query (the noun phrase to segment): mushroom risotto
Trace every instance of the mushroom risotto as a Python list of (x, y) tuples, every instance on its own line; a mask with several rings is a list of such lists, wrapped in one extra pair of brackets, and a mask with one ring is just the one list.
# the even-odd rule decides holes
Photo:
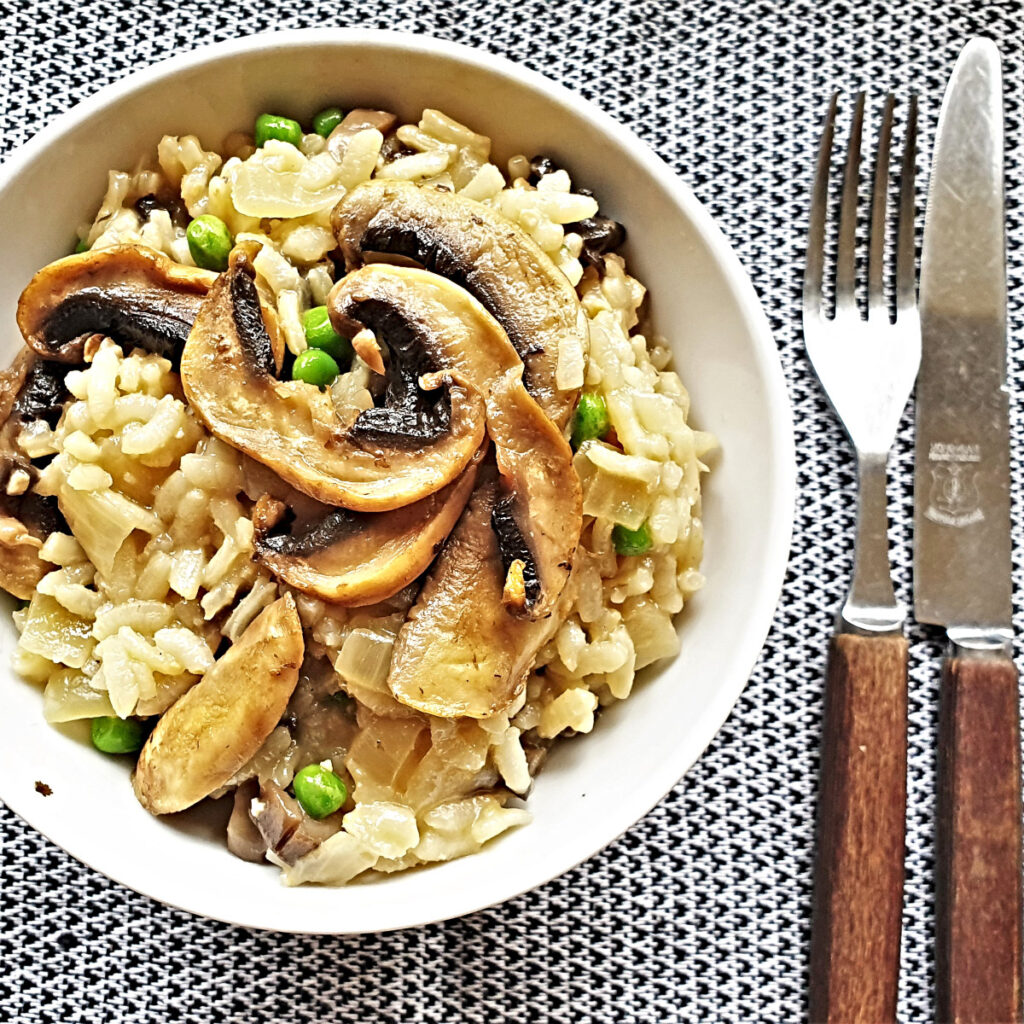
[(238, 857), (277, 864), (286, 883), (342, 884), (367, 871), (390, 872), (466, 854), (529, 817), (524, 800), (553, 740), (592, 729), (600, 707), (629, 696), (636, 671), (678, 651), (673, 618), (701, 583), (700, 475), (711, 438), (687, 426), (688, 395), (644, 318), (644, 291), (617, 253), (626, 233), (548, 157), (513, 156), (504, 170), (491, 160), (491, 141), (433, 109), (406, 125), (384, 110), (318, 112), (307, 134), (294, 119), (266, 114), (210, 152), (194, 136), (166, 137), (134, 172), (111, 171), (105, 200), (72, 254), (45, 267), (26, 285), (16, 316), (27, 345), (0, 378), (3, 456), (0, 584), (18, 599), (16, 670), (42, 686), (43, 715), (53, 724), (88, 718), (97, 749), (134, 758), (133, 786), (141, 806), (158, 816), (231, 795), (227, 845)]

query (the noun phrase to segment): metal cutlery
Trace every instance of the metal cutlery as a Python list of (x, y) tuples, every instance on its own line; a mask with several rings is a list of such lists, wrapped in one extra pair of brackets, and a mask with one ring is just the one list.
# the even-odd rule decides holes
[(966, 45), (953, 71), (941, 110), (924, 230), (920, 299), (923, 352), (916, 402), (914, 595), (917, 620), (945, 627), (949, 642), (941, 686), (937, 871), (937, 993), (939, 1021), (1016, 1023), (1022, 1019), (1021, 802), (1018, 678), (1011, 656), (1011, 568), (1008, 392), (1006, 386), (1006, 264), (1003, 195), (1003, 108), (999, 54), (993, 42), (977, 38)]
[(834, 316), (828, 316), (824, 299), (825, 239), (828, 214), (829, 174), (838, 101), (833, 95), (823, 134), (813, 191), (803, 296), (804, 338), (810, 361), (857, 454), (858, 486), (854, 571), (850, 590), (837, 618), (837, 634), (831, 642), (827, 676), (811, 960), (810, 1020), (815, 1021), (895, 1022), (903, 884), (906, 789), (907, 645), (903, 632), (906, 610), (895, 598), (888, 559), (886, 496), (887, 457), (916, 376), (920, 358), (920, 328), (915, 299), (914, 192), (916, 102), (910, 103), (902, 164), (895, 252), (895, 322), (890, 317), (885, 285), (887, 200), (894, 99), (887, 97), (877, 144), (870, 223), (866, 317), (858, 309), (855, 284), (858, 181), (866, 96), (857, 97), (845, 166), (838, 228)]

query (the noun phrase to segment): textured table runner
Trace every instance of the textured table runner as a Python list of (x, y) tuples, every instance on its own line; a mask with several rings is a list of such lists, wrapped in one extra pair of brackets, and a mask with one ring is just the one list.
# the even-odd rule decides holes
[[(0, 158), (57, 113), (142, 65), (200, 45), (262, 30), (328, 25), (406, 29), (483, 47), (545, 72), (592, 99), (638, 133), (694, 187), (738, 251), (769, 314), (794, 407), (800, 485), (791, 563), (774, 626), (748, 687), (710, 750), (664, 801), (610, 848), (561, 878), (502, 906), (441, 925), (379, 936), (320, 938), (254, 933), (174, 911), (110, 882), (63, 853), (0, 804), (0, 1021), (160, 1024), (171, 1021), (274, 1022), (652, 1022), (789, 1022), (805, 1017), (815, 797), (826, 638), (851, 569), (853, 462), (804, 358), (798, 322), (808, 183), (821, 120), (831, 89), (875, 91), (918, 92), (922, 103), (923, 153), (929, 154), (943, 86), (963, 42), (974, 33), (992, 36), (1002, 48), (1007, 96), (1011, 360), (1015, 444), (1015, 592), (1020, 593), (1024, 519), (1019, 500), (1024, 439), (1018, 396), (1024, 328), (1024, 166), (1021, 69), (1024, 58), (1024, 5), (1018, 2), (708, 1), (699, 2), (392, 0), (338, 4), (70, 1), (0, 2)], [(933, 828), (939, 642), (912, 632), (907, 876), (899, 1008), (901, 1022), (933, 1019)], [(910, 599), (911, 450), (907, 416), (889, 494), (900, 598)]]

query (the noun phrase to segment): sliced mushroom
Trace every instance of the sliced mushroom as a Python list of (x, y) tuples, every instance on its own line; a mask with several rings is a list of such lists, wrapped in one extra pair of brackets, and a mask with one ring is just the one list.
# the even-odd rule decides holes
[[(333, 287), (327, 302), (334, 327), (350, 336), (365, 326), (391, 344), (395, 324), (416, 323), (415, 340), (435, 366), (455, 371), (487, 398), (487, 431), (495, 445), (497, 463), (510, 493), (502, 508), (506, 510), (501, 535), (506, 572), (514, 576), (506, 590), (506, 604), (535, 619), (549, 614), (568, 577), (582, 526), (581, 491), (568, 442), (535, 400), (527, 392), (522, 382), (523, 364), (500, 325), (469, 292), (438, 275), (421, 269), (375, 264), (347, 275)], [(406, 331), (395, 342), (404, 346)]]
[(174, 226), (186, 230), (191, 219), (186, 206), (180, 195), (172, 188), (167, 186), (155, 192), (146, 193), (134, 201), (133, 207), (139, 215), (143, 222), (148, 221), (154, 212), (159, 210), (167, 213)]
[(302, 630), (293, 597), (288, 593), (267, 607), (204, 676), (163, 714), (141, 752), (133, 780), (136, 797), (153, 814), (173, 813), (190, 807), (227, 782), (254, 756), (281, 718), (298, 681), (304, 649)]
[(604, 265), (604, 256), (618, 249), (625, 242), (626, 230), (622, 224), (604, 216), (595, 216), (566, 226), (566, 230), (580, 235), (582, 239), (582, 248), (579, 258), (584, 265), (602, 269)]
[(359, 132), (372, 127), (385, 136), (392, 130), (397, 122), (397, 116), (386, 111), (363, 108), (357, 108), (348, 112), (344, 118), (331, 133), (327, 141), (327, 149), (340, 164), (344, 157), (353, 136)]
[(560, 346), (571, 346), (577, 349), (575, 362), (581, 367), (589, 345), (588, 323), (572, 285), (537, 244), (517, 226), (487, 206), (448, 192), (399, 181), (382, 180), (363, 183), (344, 196), (333, 211), (332, 222), (349, 270), (361, 266), (367, 253), (385, 253), (410, 259), (468, 289), (500, 323), (526, 365), (525, 382), (528, 389), (559, 429), (564, 429), (575, 407), (579, 387), (558, 387)]
[(8, 461), (16, 456), (16, 437), (10, 435), (19, 428), (22, 418), (18, 413), (22, 395), (27, 393), (30, 379), (38, 362), (36, 355), (29, 349), (23, 348), (18, 353), (10, 366), (0, 372), (0, 421), (4, 426), (3, 449), (0, 455), (5, 461), (4, 469), (5, 475), (9, 468)]
[(250, 809), (251, 817), (267, 849), (272, 851), (282, 860), (289, 865), (313, 850), (342, 827), (342, 814), (338, 812), (318, 820), (306, 814), (300, 804), (283, 789), (270, 779), (262, 784), (255, 810)]
[(485, 718), (507, 711), (521, 691), (539, 649), (548, 640), (561, 621), (571, 589), (567, 586), (556, 610), (545, 620), (531, 620), (511, 615), (502, 602), (505, 573), (497, 538), (490, 522), (500, 493), (494, 480), (480, 484), (435, 565), (399, 633), (391, 661), (388, 684), (397, 700), (416, 710), (444, 718)]
[(18, 325), (28, 345), (45, 358), (70, 363), (82, 362), (85, 343), (94, 334), (106, 335), (126, 347), (135, 346), (177, 360), (203, 300), (217, 274), (177, 263), (164, 255), (142, 246), (124, 245), (68, 256), (47, 265), (35, 275), (20, 297), (17, 313)]
[[(492, 382), (509, 370), (522, 371), (523, 363), (502, 327), (468, 291), (437, 274), (418, 268), (375, 263), (347, 274), (334, 285), (326, 302), (333, 326), (347, 337), (370, 334), (371, 339), (382, 338), (404, 365), (420, 360), (435, 368), (456, 371), (482, 394), (486, 394)], [(364, 361), (380, 357), (375, 342), (370, 342), (377, 351), (366, 350)]]
[[(4, 378), (4, 383), (0, 387), (0, 417), (6, 422), (11, 413), (22, 424), (38, 420), (45, 420), (51, 428), (55, 428), (70, 396), (65, 380), (68, 369), (66, 365), (40, 358), (29, 349), (23, 349), (16, 358), (10, 369), (0, 373), (0, 378)], [(15, 387), (13, 404), (8, 407), (9, 395)], [(14, 383), (20, 379), (20, 387)], [(4, 374), (13, 374), (8, 379)]]
[(37, 470), (17, 445), (17, 437), (26, 423), (42, 419), (55, 427), (68, 393), (64, 381), (65, 367), (41, 360), (30, 349), (22, 349), (9, 369), (0, 372), (0, 587), (22, 600), (30, 598), (37, 584), (54, 566), (40, 558), (39, 552), (49, 534), (63, 527), (64, 523), (55, 498), (37, 495), (29, 489), (37, 477)]
[(250, 811), (253, 822), (259, 831), (267, 848), (274, 849), (285, 842), (301, 822), (303, 816), (301, 808), (295, 800), (286, 793), (284, 789), (268, 779), (260, 788), (260, 795), (258, 805)]
[(286, 513), (287, 505), (272, 498), (260, 498), (254, 513), (256, 558), (281, 579), (297, 589), (336, 604), (351, 606), (370, 605), (393, 595), (422, 574), (432, 562), (464, 509), (474, 485), (482, 450), (461, 475), (442, 490), (409, 505), (382, 513), (362, 513), (334, 508), (301, 527), (276, 531)]
[(239, 785), (234, 792), (232, 810), (227, 827), (227, 843), (229, 851), (241, 859), (252, 862), (264, 862), (267, 846), (265, 840), (250, 816), (250, 808), (252, 800), (258, 797), (259, 791), (258, 779), (252, 778)]
[(363, 511), (380, 511), (401, 507), (442, 489), (459, 475), (480, 447), (484, 433), (484, 400), (471, 386), (449, 374), (431, 381), (437, 389), (433, 395), (400, 373), (390, 380), (386, 406), (366, 410), (350, 422), (341, 422), (329, 394), (301, 381), (279, 381), (273, 376), (271, 351), (250, 264), (244, 252), (235, 249), (229, 270), (217, 281), (196, 320), (181, 359), (182, 386), (192, 408), (213, 434), (275, 471), (287, 483), (322, 502)]
[(505, 491), (497, 501), (492, 519), (506, 574), (505, 603), (511, 608), (536, 619), (550, 613), (569, 578), (582, 527), (582, 495), (580, 482), (572, 463), (571, 448), (550, 420), (538, 418), (534, 413), (536, 405), (526, 392), (518, 374), (510, 370), (491, 386), (487, 402), (488, 429), (495, 440), (496, 462), (505, 483)]

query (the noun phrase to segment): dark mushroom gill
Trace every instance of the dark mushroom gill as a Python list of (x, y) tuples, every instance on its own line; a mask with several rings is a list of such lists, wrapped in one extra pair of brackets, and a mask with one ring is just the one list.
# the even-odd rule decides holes
[(301, 381), (279, 381), (266, 369), (266, 344), (260, 324), (264, 314), (255, 289), (237, 279), (254, 274), (245, 254), (237, 249), (229, 269), (216, 283), (200, 311), (181, 358), (182, 386), (193, 410), (215, 435), (270, 468), (291, 486), (324, 503), (365, 511), (382, 511), (407, 505), (443, 488), (461, 473), (480, 447), (484, 433), (484, 403), (473, 387), (451, 375), (433, 381), (449, 410), (444, 430), (410, 438), (403, 430), (390, 431), (379, 420), (362, 432), (355, 427), (358, 417), (342, 422), (328, 393)]
[(336, 604), (351, 606), (370, 605), (394, 595), (421, 575), (431, 564), (462, 512), (474, 486), (478, 465), (484, 454), (482, 449), (468, 467), (446, 488), (408, 505), (386, 512), (362, 513), (332, 508), (305, 522), (295, 522), (285, 503), (266, 497), (259, 499), (254, 514), (256, 558), (274, 574), (297, 589)]
[(521, 562), (526, 601), (530, 604), (536, 603), (541, 595), (541, 584), (536, 563), (516, 522), (513, 512), (515, 499), (513, 495), (504, 495), (495, 502), (491, 518), (491, 524), (497, 538), (503, 569), (507, 577), (515, 562)]
[(428, 326), (422, 322), (401, 313), (385, 302), (370, 299), (362, 303), (354, 318), (386, 342), (391, 357), (386, 367), (386, 388), (383, 404), (362, 412), (351, 428), (354, 436), (375, 439), (387, 436), (406, 439), (410, 444), (435, 441), (450, 428), (450, 408), (439, 391), (427, 392), (418, 383), (421, 376), (442, 369), (428, 356)]
[(30, 488), (39, 472), (17, 444), (17, 438), (25, 424), (42, 419), (55, 426), (68, 394), (64, 381), (66, 366), (45, 362), (29, 349), (23, 349), (9, 369), (0, 372), (0, 587), (22, 599), (30, 598), (39, 580), (55, 567), (38, 556), (43, 543), (52, 532), (68, 529), (54, 497), (37, 495)]
[(430, 573), (397, 638), (388, 677), (388, 685), (398, 702), (428, 714), (448, 718), (486, 718), (507, 711), (521, 691), (537, 653), (561, 622), (572, 587), (563, 588), (557, 609), (546, 618), (533, 620), (510, 614), (503, 601), (505, 570), (491, 519), (500, 493), (494, 477), (484, 477)]
[(572, 285), (534, 241), (512, 222), (481, 204), (447, 192), (398, 181), (370, 181), (356, 187), (339, 201), (331, 219), (349, 271), (363, 265), (365, 253), (378, 252), (409, 259), (470, 292), (499, 323), (525, 364), (524, 383), (558, 429), (564, 429), (575, 406), (579, 388), (560, 388), (557, 382), (560, 345), (573, 342), (586, 354), (589, 346), (588, 323)]
[(68, 256), (46, 266), (35, 275), (20, 297), (17, 313), (18, 325), (28, 345), (45, 358), (66, 363), (81, 363), (85, 342), (96, 333), (111, 338), (127, 349), (136, 346), (177, 361), (199, 309), (216, 275), (210, 272), (180, 265), (162, 254), (141, 246), (126, 245)]

